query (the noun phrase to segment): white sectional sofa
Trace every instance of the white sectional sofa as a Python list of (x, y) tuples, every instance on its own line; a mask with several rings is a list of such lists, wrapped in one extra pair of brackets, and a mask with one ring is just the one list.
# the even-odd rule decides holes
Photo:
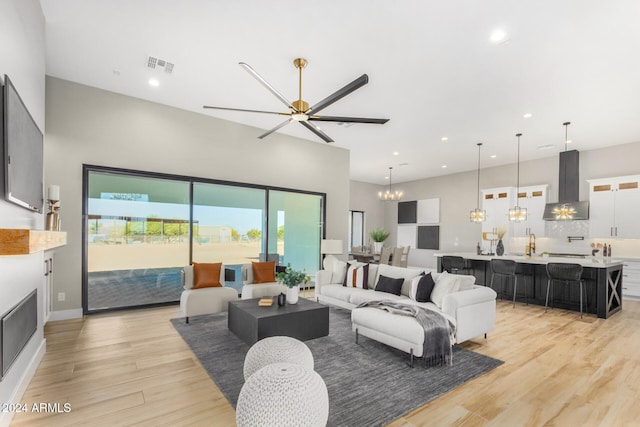
[[(331, 265), (325, 265), (325, 269), (316, 274), (315, 295), (318, 302), (351, 310), (361, 303), (368, 301), (381, 300), (400, 301), (433, 309), (442, 313), (453, 322), (456, 328), (455, 342), (460, 343), (478, 336), (484, 335), (494, 330), (496, 310), (496, 293), (492, 288), (475, 285), (475, 277), (471, 276), (449, 274), (449, 279), (459, 280), (454, 289), (465, 289), (446, 294), (439, 299), (440, 307), (432, 302), (418, 302), (409, 298), (411, 279), (423, 273), (431, 273), (436, 283), (441, 273), (431, 269), (398, 267), (386, 265), (369, 264), (368, 289), (343, 286), (346, 269), (346, 263), (337, 260)], [(392, 278), (404, 278), (400, 296), (374, 290), (380, 275)], [(385, 331), (382, 326), (377, 327), (373, 338), (398, 348), (393, 342), (397, 341), (399, 331)], [(362, 310), (377, 310), (367, 308)], [(376, 318), (383, 319), (383, 315)]]

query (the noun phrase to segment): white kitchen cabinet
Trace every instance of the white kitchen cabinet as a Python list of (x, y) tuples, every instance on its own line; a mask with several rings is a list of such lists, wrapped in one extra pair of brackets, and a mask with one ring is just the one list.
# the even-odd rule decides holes
[(590, 204), (589, 237), (594, 238), (606, 237), (629, 238), (640, 238), (640, 224), (637, 219), (637, 213), (640, 208), (640, 175), (588, 180), (590, 187), (590, 193), (589, 200)]
[(623, 279), (622, 290), (623, 298), (636, 299), (640, 299), (640, 261), (625, 260), (623, 263)]
[(527, 237), (533, 233), (536, 237), (541, 237), (545, 236), (545, 221), (542, 219), (547, 201), (547, 185), (537, 185), (535, 186), (520, 187), (518, 195), (518, 203), (520, 207), (527, 209), (527, 220), (519, 223), (513, 223), (513, 237)]
[(54, 268), (53, 261), (54, 263), (54, 255), (53, 251), (44, 252), (44, 283), (42, 295), (42, 314), (43, 324), (46, 324), (50, 316), (52, 309), (53, 276)]
[[(502, 188), (485, 189), (481, 190), (482, 196), (482, 209), (486, 211), (486, 219), (482, 224), (482, 233), (488, 233), (495, 234), (499, 228), (507, 230), (507, 235), (503, 243), (505, 246), (505, 252), (507, 252), (508, 237), (511, 232), (510, 225), (508, 218), (508, 211), (514, 199), (515, 188), (511, 187), (500, 187)], [(483, 241), (483, 248), (486, 252), (490, 251), (491, 242), (487, 241)]]

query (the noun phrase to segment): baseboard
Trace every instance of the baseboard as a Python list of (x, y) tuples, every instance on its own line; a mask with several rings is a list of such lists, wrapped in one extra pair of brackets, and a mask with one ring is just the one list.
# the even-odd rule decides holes
[[(10, 401), (13, 403), (20, 403), (24, 394), (34, 375), (46, 351), (46, 339), (43, 339), (39, 345), (37, 350), (31, 359), (27, 368), (21, 378)], [(9, 427), (13, 418), (14, 412), (0, 412), (0, 427)]]
[(70, 310), (65, 310), (55, 311), (51, 312), (48, 321), (56, 321), (74, 319), (83, 318), (83, 313), (82, 309), (72, 309)]

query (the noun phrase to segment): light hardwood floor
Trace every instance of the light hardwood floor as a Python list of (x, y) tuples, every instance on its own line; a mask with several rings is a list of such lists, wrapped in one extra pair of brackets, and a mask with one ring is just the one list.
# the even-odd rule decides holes
[[(508, 301), (498, 301), (496, 331), (485, 340), (481, 338), (464, 343), (463, 347), (506, 361), (503, 365), (393, 422), (393, 427), (408, 426), (625, 426), (640, 425), (640, 302), (625, 301), (623, 311), (604, 321), (591, 315), (579, 320), (579, 314), (555, 309), (545, 314), (543, 307), (518, 303), (514, 310)], [(194, 425), (235, 426), (234, 411), (169, 322), (170, 318), (179, 316), (177, 306), (93, 316), (80, 320), (52, 322), (46, 326), (47, 352), (23, 398), (23, 402), (71, 403), (71, 413), (28, 413), (15, 415), (12, 426), (57, 426), (81, 424), (95, 426), (145, 425), (162, 426)]]

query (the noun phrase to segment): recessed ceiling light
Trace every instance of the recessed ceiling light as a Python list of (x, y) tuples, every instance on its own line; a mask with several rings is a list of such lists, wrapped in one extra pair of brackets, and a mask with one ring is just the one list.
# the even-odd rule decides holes
[(443, 137), (442, 136), (441, 141), (445, 142), (448, 141), (448, 137)]
[(495, 29), (491, 34), (490, 38), (491, 42), (496, 43), (500, 43), (507, 40), (507, 35), (505, 31), (501, 29)]
[(525, 113), (523, 116), (523, 118), (527, 119), (532, 117), (532, 114), (530, 113)]
[(441, 167), (444, 169), (445, 168), (447, 168), (447, 165), (442, 165)]
[(492, 159), (497, 157), (498, 156), (494, 154), (490, 156)]
[(394, 157), (395, 156), (398, 156), (399, 154), (399, 152), (395, 151), (397, 152), (393, 152)]
[(161, 84), (160, 83), (157, 79), (153, 78), (151, 78), (150, 80), (149, 78), (148, 84), (153, 87), (157, 87)]

